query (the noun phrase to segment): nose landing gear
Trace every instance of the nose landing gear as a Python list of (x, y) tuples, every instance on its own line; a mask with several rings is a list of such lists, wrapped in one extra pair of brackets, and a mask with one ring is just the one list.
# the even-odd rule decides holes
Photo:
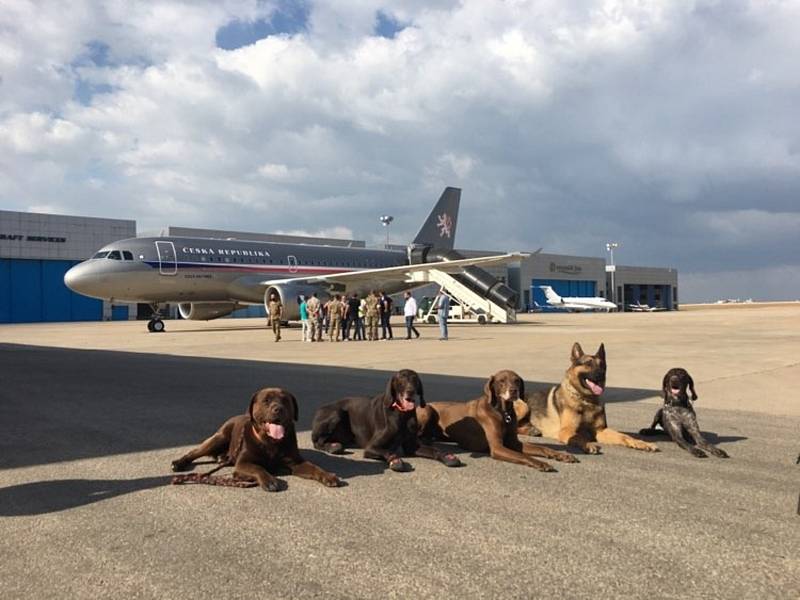
[(164, 332), (165, 328), (164, 322), (159, 318), (155, 318), (148, 321), (147, 327), (149, 332), (154, 333)]
[(165, 324), (161, 318), (159, 306), (156, 304), (151, 305), (153, 313), (152, 318), (148, 321), (147, 328), (150, 333), (159, 333), (165, 331)]

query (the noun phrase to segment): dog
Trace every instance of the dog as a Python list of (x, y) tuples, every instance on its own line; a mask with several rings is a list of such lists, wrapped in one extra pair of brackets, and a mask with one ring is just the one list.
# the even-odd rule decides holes
[(434, 402), (417, 409), (417, 418), (420, 429), (420, 438), (424, 441), (440, 440), (456, 442), (461, 448), (475, 452), (489, 453), (493, 459), (529, 466), (546, 472), (556, 470), (549, 464), (532, 457), (537, 456), (564, 462), (579, 462), (572, 454), (555, 451), (545, 447), (519, 441), (517, 434), (517, 426), (514, 402), (524, 397), (524, 382), (515, 371), (503, 370), (491, 376), (487, 381), (481, 396), (466, 403), (454, 402)]
[(299, 453), (294, 423), (298, 418), (298, 407), (296, 397), (282, 388), (273, 387), (259, 390), (251, 398), (248, 413), (229, 418), (213, 435), (172, 463), (172, 471), (184, 471), (190, 469), (193, 461), (204, 456), (211, 456), (224, 463), (234, 465), (234, 478), (246, 481), (255, 481), (265, 491), (275, 492), (285, 488), (285, 482), (275, 477), (274, 472), (289, 470), (291, 474), (308, 479), (313, 479), (331, 488), (344, 485), (335, 474), (326, 471), (304, 459)]
[(416, 415), (417, 399), (421, 408), (426, 406), (421, 379), (415, 371), (404, 369), (393, 375), (388, 381), (384, 392), (371, 398), (363, 397), (348, 397), (331, 404), (320, 407), (314, 417), (312, 427), (312, 440), (315, 448), (334, 454), (341, 454), (348, 445), (363, 448), (365, 457), (385, 461), (391, 470), (401, 472), (414, 470), (410, 464), (402, 460), (402, 456), (417, 456), (437, 460), (450, 467), (461, 466), (461, 461), (451, 453), (443, 453), (432, 446), (420, 444), (417, 435), (418, 429)]
[(585, 354), (577, 341), (571, 349), (571, 364), (560, 384), (554, 386), (547, 392), (537, 392), (514, 404), (520, 433), (529, 428), (540, 431), (543, 436), (556, 439), (565, 444), (579, 448), (588, 454), (598, 454), (602, 448), (598, 443), (618, 445), (645, 451), (658, 451), (657, 445), (637, 439), (608, 427), (604, 404), (601, 397), (606, 383), (606, 353), (602, 343), (595, 355)]
[[(653, 436), (663, 432), (655, 428), (660, 425), (680, 447), (699, 458), (707, 458), (707, 452), (721, 458), (729, 458), (728, 454), (705, 440), (700, 432), (695, 412), (689, 398), (688, 390), (691, 390), (691, 402), (698, 399), (691, 375), (684, 368), (671, 368), (664, 376), (662, 382), (662, 389), (664, 404), (656, 413), (650, 428), (640, 430), (640, 435)], [(688, 443), (685, 433), (691, 437), (695, 445)]]

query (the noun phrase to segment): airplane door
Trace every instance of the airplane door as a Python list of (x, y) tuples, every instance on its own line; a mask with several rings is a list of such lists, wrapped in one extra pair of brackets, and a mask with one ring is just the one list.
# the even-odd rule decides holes
[(155, 244), (159, 260), (159, 271), (161, 275), (176, 275), (177, 271), (176, 256), (175, 248), (173, 242), (169, 241), (156, 241)]
[(296, 273), (298, 270), (298, 262), (296, 256), (290, 254), (287, 258), (290, 273)]

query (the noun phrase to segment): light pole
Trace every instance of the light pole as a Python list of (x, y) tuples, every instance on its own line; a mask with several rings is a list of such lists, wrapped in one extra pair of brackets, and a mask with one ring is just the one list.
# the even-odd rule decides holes
[(615, 273), (616, 267), (614, 263), (614, 258), (613, 253), (614, 249), (619, 247), (619, 244), (615, 242), (606, 242), (606, 248), (610, 255), (610, 264), (606, 266), (606, 270), (611, 273), (611, 284), (612, 288), (611, 293), (611, 301), (615, 304), (617, 304), (616, 294), (615, 277)]
[(378, 218), (386, 230), (386, 246), (388, 249), (389, 241), (389, 226), (395, 218), (389, 215), (384, 215)]

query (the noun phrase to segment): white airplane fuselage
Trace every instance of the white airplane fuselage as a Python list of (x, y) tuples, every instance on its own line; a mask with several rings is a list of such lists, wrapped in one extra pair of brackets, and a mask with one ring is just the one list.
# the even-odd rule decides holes
[[(157, 238), (134, 238), (115, 242), (104, 247), (90, 259), (75, 266), (65, 274), (65, 284), (80, 294), (107, 300), (155, 304), (174, 302), (235, 302), (245, 304), (263, 303), (266, 286), (260, 282), (285, 278), (321, 276), (361, 270), (400, 266), (408, 263), (407, 254), (402, 251), (200, 238), (161, 237)], [(390, 293), (408, 286), (397, 281)], [(363, 293), (368, 289), (356, 290)]]

